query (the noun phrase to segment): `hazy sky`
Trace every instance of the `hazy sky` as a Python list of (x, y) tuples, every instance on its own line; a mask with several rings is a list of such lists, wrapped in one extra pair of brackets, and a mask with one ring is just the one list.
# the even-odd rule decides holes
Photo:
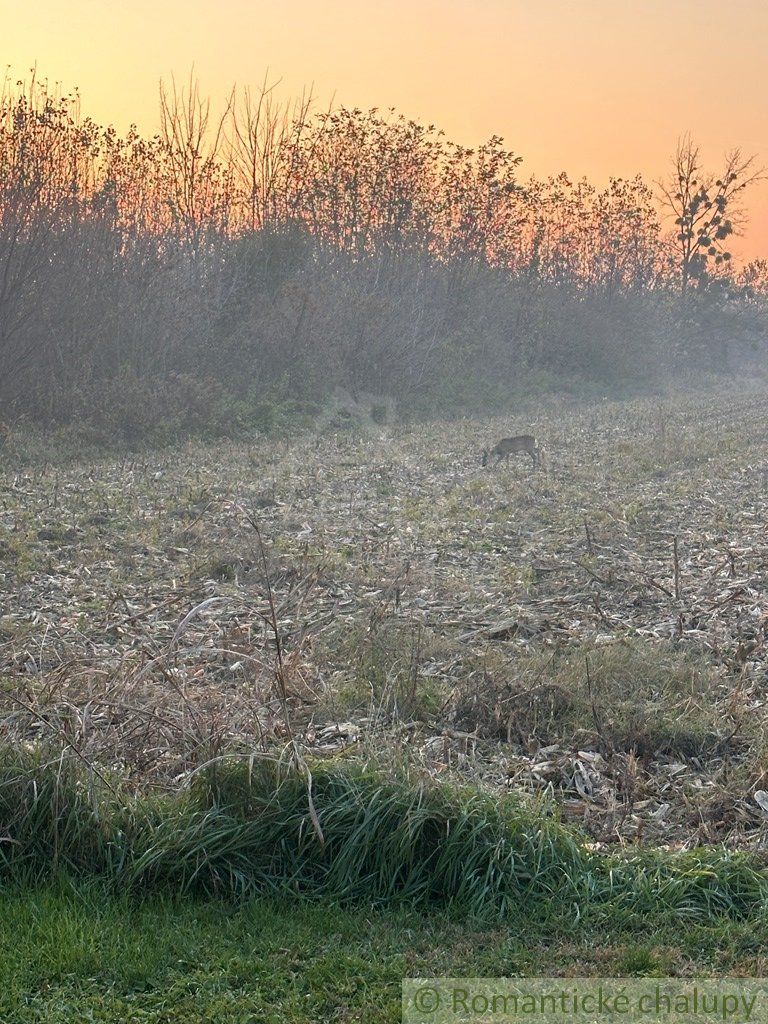
[[(203, 92), (222, 99), (233, 83), (259, 85), (268, 69), (287, 97), (311, 85), (322, 106), (332, 97), (349, 106), (393, 106), (406, 115), (439, 125), (454, 140), (473, 145), (496, 132), (524, 161), (521, 173), (586, 175), (600, 184), (610, 175), (655, 178), (666, 172), (678, 135), (689, 130), (701, 146), (704, 159), (715, 171), (724, 151), (738, 147), (768, 166), (768, 0), (511, 0), (217, 0), (27, 0), (0, 0), (0, 60), (21, 78), (35, 62), (42, 77), (80, 88), (85, 113), (123, 129), (133, 120), (147, 133), (156, 129), (158, 80), (172, 75), (185, 81), (193, 64)], [(744, 257), (768, 256), (768, 183), (760, 183), (751, 194), (748, 234), (732, 247)]]

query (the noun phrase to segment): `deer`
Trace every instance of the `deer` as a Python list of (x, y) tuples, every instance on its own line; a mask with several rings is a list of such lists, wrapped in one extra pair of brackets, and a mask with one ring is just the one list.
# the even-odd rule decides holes
[(514, 437), (502, 438), (490, 451), (484, 448), (481, 465), (486, 466), (488, 462), (489, 456), (497, 456), (496, 467), (502, 459), (508, 464), (510, 454), (521, 453), (528, 454), (532, 460), (534, 468), (539, 464), (539, 453), (535, 439), (532, 435), (519, 435)]

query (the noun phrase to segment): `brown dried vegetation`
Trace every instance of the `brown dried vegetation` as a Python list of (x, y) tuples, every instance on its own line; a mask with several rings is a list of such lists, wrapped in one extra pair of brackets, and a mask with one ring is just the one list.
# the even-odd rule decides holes
[[(13, 432), (5, 444), (0, 481), (0, 735), (18, 745), (66, 744), (98, 772), (118, 771), (136, 785), (174, 786), (223, 753), (275, 754), (291, 739), (310, 756), (409, 760), (429, 772), (556, 801), (564, 818), (580, 822), (598, 842), (649, 841), (677, 846), (724, 840), (749, 848), (762, 844), (766, 813), (755, 795), (767, 788), (765, 743), (766, 494), (768, 398), (744, 392), (540, 411), (525, 422), (490, 421), (308, 435), (258, 448), (243, 444), (197, 445), (133, 458), (32, 462)], [(512, 428), (532, 428), (549, 453), (541, 471), (520, 462), (491, 475), (477, 464), (484, 439)]]

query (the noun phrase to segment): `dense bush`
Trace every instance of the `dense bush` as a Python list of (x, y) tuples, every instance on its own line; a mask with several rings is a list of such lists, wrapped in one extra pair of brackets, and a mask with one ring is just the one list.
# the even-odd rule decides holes
[(34, 85), (0, 93), (0, 400), (3, 420), (24, 416), (45, 424), (86, 423), (97, 434), (119, 438), (274, 427), (270, 408), (290, 400), (320, 402), (336, 387), (397, 397), (403, 410), (423, 414), (504, 404), (543, 383), (651, 384), (681, 369), (738, 369), (765, 338), (767, 268), (756, 263), (736, 281), (725, 262), (710, 276), (701, 253), (690, 253), (681, 293), (674, 244), (663, 234), (652, 192), (641, 180), (613, 180), (603, 191), (561, 175), (548, 181), (519, 181), (519, 160), (495, 138), (473, 151), (448, 143), (435, 129), (373, 111), (343, 110), (313, 117), (308, 109), (255, 113), (250, 96), (238, 101), (216, 132), (193, 84), (188, 95), (163, 95), (161, 134), (149, 141), (131, 131), (125, 139), (77, 115), (74, 102)]

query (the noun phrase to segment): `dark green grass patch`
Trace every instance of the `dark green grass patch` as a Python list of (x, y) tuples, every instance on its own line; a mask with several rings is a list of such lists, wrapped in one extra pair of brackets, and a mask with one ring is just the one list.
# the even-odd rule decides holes
[(317, 765), (309, 772), (271, 762), (220, 762), (201, 775), (190, 791), (162, 798), (134, 797), (108, 789), (103, 780), (83, 773), (70, 758), (46, 762), (6, 754), (0, 766), (0, 878), (36, 883), (64, 874), (80, 880), (99, 879), (116, 890), (245, 898), (261, 894), (290, 894), (294, 899), (339, 901), (346, 904), (440, 908), (486, 920), (556, 917), (573, 921), (630, 920), (639, 915), (701, 920), (748, 919), (761, 913), (768, 897), (768, 873), (753, 858), (719, 849), (678, 854), (660, 851), (621, 855), (600, 853), (550, 815), (511, 796), (499, 798), (471, 789), (463, 790), (404, 775), (387, 778), (362, 768)]

